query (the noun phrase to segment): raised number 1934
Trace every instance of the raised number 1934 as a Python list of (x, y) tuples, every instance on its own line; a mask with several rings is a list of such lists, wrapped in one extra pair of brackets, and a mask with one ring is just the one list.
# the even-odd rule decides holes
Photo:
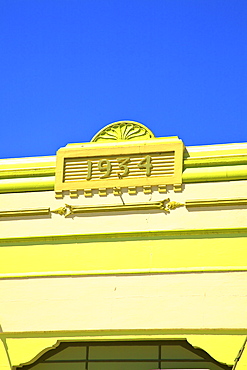
[[(97, 162), (97, 166), (98, 170), (103, 174), (99, 177), (102, 179), (110, 177), (112, 173), (112, 169), (113, 165), (110, 160), (106, 159), (101, 159)], [(130, 172), (130, 169), (128, 165), (131, 160), (130, 156), (125, 158), (117, 158), (117, 162), (119, 169), (117, 173), (118, 177), (121, 178), (128, 176)], [(146, 177), (151, 175), (151, 171), (153, 167), (151, 161), (152, 163), (152, 159), (150, 155), (146, 155), (137, 165), (138, 167), (141, 171), (145, 170)], [(87, 171), (86, 180), (90, 180), (92, 178), (93, 172), (93, 163), (90, 159), (87, 162)]]

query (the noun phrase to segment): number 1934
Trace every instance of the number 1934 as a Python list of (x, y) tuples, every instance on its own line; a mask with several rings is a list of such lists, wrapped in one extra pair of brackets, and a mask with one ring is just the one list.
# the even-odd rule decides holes
[[(102, 174), (99, 178), (103, 179), (111, 176), (112, 172), (112, 164), (110, 160), (106, 159), (102, 159), (98, 161), (97, 165), (98, 169)], [(129, 164), (131, 159), (130, 157), (125, 157), (127, 158), (117, 158), (117, 163), (119, 168), (117, 174), (120, 179), (129, 175), (130, 169), (128, 165)], [(146, 176), (150, 176), (151, 175), (151, 171), (153, 167), (151, 163), (152, 159), (150, 155), (147, 155), (137, 164), (138, 168), (145, 171)], [(87, 162), (87, 173), (86, 180), (90, 180), (92, 178), (93, 172), (93, 163), (90, 159)]]

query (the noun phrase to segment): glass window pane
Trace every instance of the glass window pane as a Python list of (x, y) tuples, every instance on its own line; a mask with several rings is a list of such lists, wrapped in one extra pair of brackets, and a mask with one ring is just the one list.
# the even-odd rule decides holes
[(106, 362), (104, 363), (89, 363), (89, 365), (88, 370), (145, 370), (158, 369), (158, 364), (157, 362), (149, 363), (137, 362), (133, 363), (129, 362), (118, 362), (120, 363), (112, 362)]
[[(161, 368), (164, 369), (202, 369), (207, 369), (209, 368), (208, 363), (199, 362), (192, 363), (194, 362), (162, 362), (162, 364)], [(212, 369), (211, 365), (210, 368)], [(216, 368), (219, 369), (219, 367)]]
[(36, 365), (35, 365), (31, 368), (34, 370), (74, 370), (85, 370), (85, 363), (41, 363)]
[(134, 346), (136, 345), (128, 346), (121, 346), (90, 346), (89, 351), (89, 359), (158, 359), (158, 345), (150, 346)]
[(75, 360), (79, 360), (83, 359), (83, 361), (86, 357), (86, 347), (80, 346), (76, 347), (72, 346), (71, 347), (65, 348), (65, 349), (50, 357), (46, 359), (46, 361), (61, 360), (71, 360), (69, 359)]
[(201, 357), (197, 355), (183, 347), (179, 345), (165, 345), (161, 347), (161, 353), (162, 359), (185, 359), (183, 360), (190, 359), (202, 359)]

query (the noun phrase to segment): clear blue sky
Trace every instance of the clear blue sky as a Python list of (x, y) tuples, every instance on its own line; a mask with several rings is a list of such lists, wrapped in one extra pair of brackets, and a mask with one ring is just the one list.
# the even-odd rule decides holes
[(58, 148), (70, 142), (87, 142), (104, 126), (112, 122), (125, 119), (138, 121), (148, 126), (156, 136), (179, 136), (186, 145), (192, 145), (237, 142), (247, 142), (247, 0), (0, 0), (0, 82), (0, 105), (1, 135), (0, 158), (47, 155), (54, 155)]

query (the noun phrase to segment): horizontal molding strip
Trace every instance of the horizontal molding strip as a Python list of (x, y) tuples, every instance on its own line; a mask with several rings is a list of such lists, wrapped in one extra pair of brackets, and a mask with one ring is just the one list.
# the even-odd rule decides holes
[(182, 182), (185, 183), (211, 182), (242, 180), (247, 179), (247, 165), (237, 165), (235, 166), (223, 166), (211, 167), (189, 168), (185, 169), (182, 175)]
[[(3, 168), (0, 164), (0, 179), (30, 178), (35, 177), (42, 177), (55, 176), (56, 164), (54, 159), (54, 162), (44, 163), (39, 163), (39, 167), (37, 166), (30, 167), (30, 165), (25, 167), (24, 163), (22, 168), (17, 167), (12, 169), (6, 166)], [(224, 157), (192, 158), (188, 158), (184, 159), (184, 169), (190, 168), (213, 167), (226, 166), (243, 165), (247, 165), (247, 155), (231, 157), (226, 156)]]
[[(246, 164), (247, 160), (247, 143), (237, 143), (231, 144), (204, 145), (196, 146), (187, 146), (184, 158), (184, 163), (185, 167), (211, 166), (220, 165), (229, 165)], [(29, 171), (29, 175), (32, 176), (33, 171), (40, 169), (45, 171), (49, 168), (55, 172), (56, 162), (56, 158), (55, 154), (50, 156), (30, 157), (0, 159), (0, 172), (6, 172), (8, 177), (16, 177), (14, 172), (18, 172), (23, 177), (22, 171)], [(84, 143), (79, 144), (83, 145)]]
[(0, 159), (0, 179), (28, 177), (49, 176), (55, 175), (56, 161), (56, 156), (44, 156), (40, 157), (15, 158), (4, 159)]
[(29, 331), (6, 331), (0, 332), (0, 338), (48, 338), (69, 337), (67, 338), (76, 337), (84, 337), (84, 341), (99, 340), (107, 339), (114, 340), (127, 340), (148, 339), (152, 340), (166, 338), (167, 335), (175, 336), (194, 335), (247, 335), (247, 328), (230, 328), (183, 328), (169, 329), (165, 328), (147, 329), (118, 329), (106, 330), (102, 329), (88, 330), (73, 330)]
[(185, 202), (185, 204), (186, 208), (205, 207), (222, 207), (241, 206), (247, 206), (247, 198), (229, 198), (227, 199), (207, 199), (189, 200)]
[(178, 268), (171, 269), (167, 268), (161, 269), (150, 268), (146, 269), (127, 269), (105, 270), (101, 270), (61, 271), (32, 272), (18, 273), (0, 273), (0, 280), (20, 279), (39, 278), (48, 278), (52, 277), (54, 278), (69, 277), (76, 276), (74, 277), (85, 276), (96, 276), (105, 275), (109, 276), (114, 275), (131, 275), (135, 274), (138, 275), (171, 274), (175, 274), (202, 273), (212, 273), (241, 272), (247, 272), (247, 264), (246, 267), (227, 266), (227, 267), (222, 266), (212, 267), (200, 267)]
[(54, 190), (55, 178), (55, 176), (49, 176), (45, 177), (34, 177), (26, 178), (6, 179), (0, 180), (0, 193), (26, 192), (41, 191), (47, 191)]
[[(237, 166), (229, 166), (215, 167), (187, 168), (183, 173), (182, 178), (182, 182), (185, 183), (211, 182), (220, 181), (230, 181), (243, 180), (247, 179), (247, 165), (241, 165)], [(22, 192), (45, 191), (54, 191), (55, 177), (53, 176), (47, 176), (45, 177), (32, 177), (4, 179), (0, 180), (0, 193)]]
[(172, 201), (168, 198), (167, 199), (160, 201), (145, 203), (116, 204), (110, 205), (88, 206), (72, 206), (67, 204), (64, 206), (50, 212), (61, 214), (67, 217), (76, 214), (90, 213), (101, 212), (114, 212), (118, 211), (122, 212), (126, 211), (155, 210), (155, 209), (170, 213), (170, 210), (173, 210), (177, 208), (186, 205), (184, 204)]
[(39, 208), (35, 209), (24, 209), (20, 210), (4, 211), (0, 211), (0, 218), (5, 217), (20, 217), (31, 216), (35, 216), (50, 215), (50, 208)]
[(186, 208), (207, 207), (222, 207), (243, 206), (247, 206), (247, 198), (243, 198), (215, 199), (189, 200), (184, 203), (174, 202), (176, 201), (170, 201), (170, 197), (166, 199), (161, 201), (145, 203), (121, 204), (93, 206), (73, 206), (66, 204), (66, 206), (50, 212), (58, 213), (67, 217), (71, 215), (77, 214), (99, 212), (129, 211), (148, 210), (152, 210), (157, 209), (169, 213), (177, 208), (185, 206)]
[(247, 198), (211, 199), (189, 200), (184, 203), (174, 202), (176, 201), (170, 201), (170, 197), (161, 201), (142, 203), (116, 204), (92, 206), (74, 206), (66, 204), (65, 205), (54, 210), (52, 210), (49, 208), (39, 208), (15, 210), (10, 210), (0, 211), (0, 218), (11, 217), (19, 217), (42, 216), (51, 216), (51, 213), (59, 214), (67, 217), (71, 215), (87, 213), (108, 212), (115, 212), (138, 211), (159, 210), (170, 214), (170, 211), (180, 207), (192, 208), (205, 207), (224, 207), (243, 206), (247, 206)]
[[(211, 167), (189, 168), (185, 169), (182, 175), (182, 183), (188, 183), (211, 182), (245, 180), (247, 180), (247, 165), (237, 165), (235, 166), (225, 166)], [(53, 191), (55, 182), (55, 176), (48, 175), (41, 177), (30, 177), (20, 178), (0, 179), (0, 193), (44, 191)]]
[(161, 201), (145, 203), (119, 204), (108, 205), (90, 206), (72, 206), (67, 204), (63, 207), (54, 210), (50, 210), (50, 208), (35, 208), (31, 209), (11, 210), (0, 211), (0, 218), (11, 217), (18, 217), (41, 216), (45, 215), (49, 216), (53, 213), (63, 215), (67, 217), (71, 215), (84, 213), (107, 212), (125, 211), (146, 210), (152, 210), (156, 209), (170, 213), (170, 210), (185, 205), (177, 202), (170, 202), (169, 198), (166, 199)]
[(55, 166), (52, 166), (48, 167), (48, 166), (44, 168), (38, 168), (34, 167), (34, 168), (10, 170), (8, 169), (0, 169), (0, 179), (6, 179), (21, 178), (44, 177), (51, 176), (55, 176)]
[(224, 166), (243, 165), (247, 165), (247, 155), (233, 156), (235, 155), (228, 155), (230, 156), (208, 157), (198, 157), (200, 158), (190, 157), (184, 158), (184, 169), (188, 168), (207, 167)]
[(110, 242), (132, 240), (138, 240), (180, 239), (210, 238), (214, 238), (225, 237), (230, 238), (243, 237), (247, 237), (247, 227), (240, 228), (221, 228), (199, 229), (173, 230), (141, 231), (114, 233), (116, 232), (106, 233), (80, 234), (58, 235), (32, 236), (4, 238), (0, 238), (0, 245), (17, 245), (15, 244), (24, 245), (33, 245), (37, 244), (37, 245), (50, 243), (61, 244), (84, 242), (86, 243), (104, 241)]

